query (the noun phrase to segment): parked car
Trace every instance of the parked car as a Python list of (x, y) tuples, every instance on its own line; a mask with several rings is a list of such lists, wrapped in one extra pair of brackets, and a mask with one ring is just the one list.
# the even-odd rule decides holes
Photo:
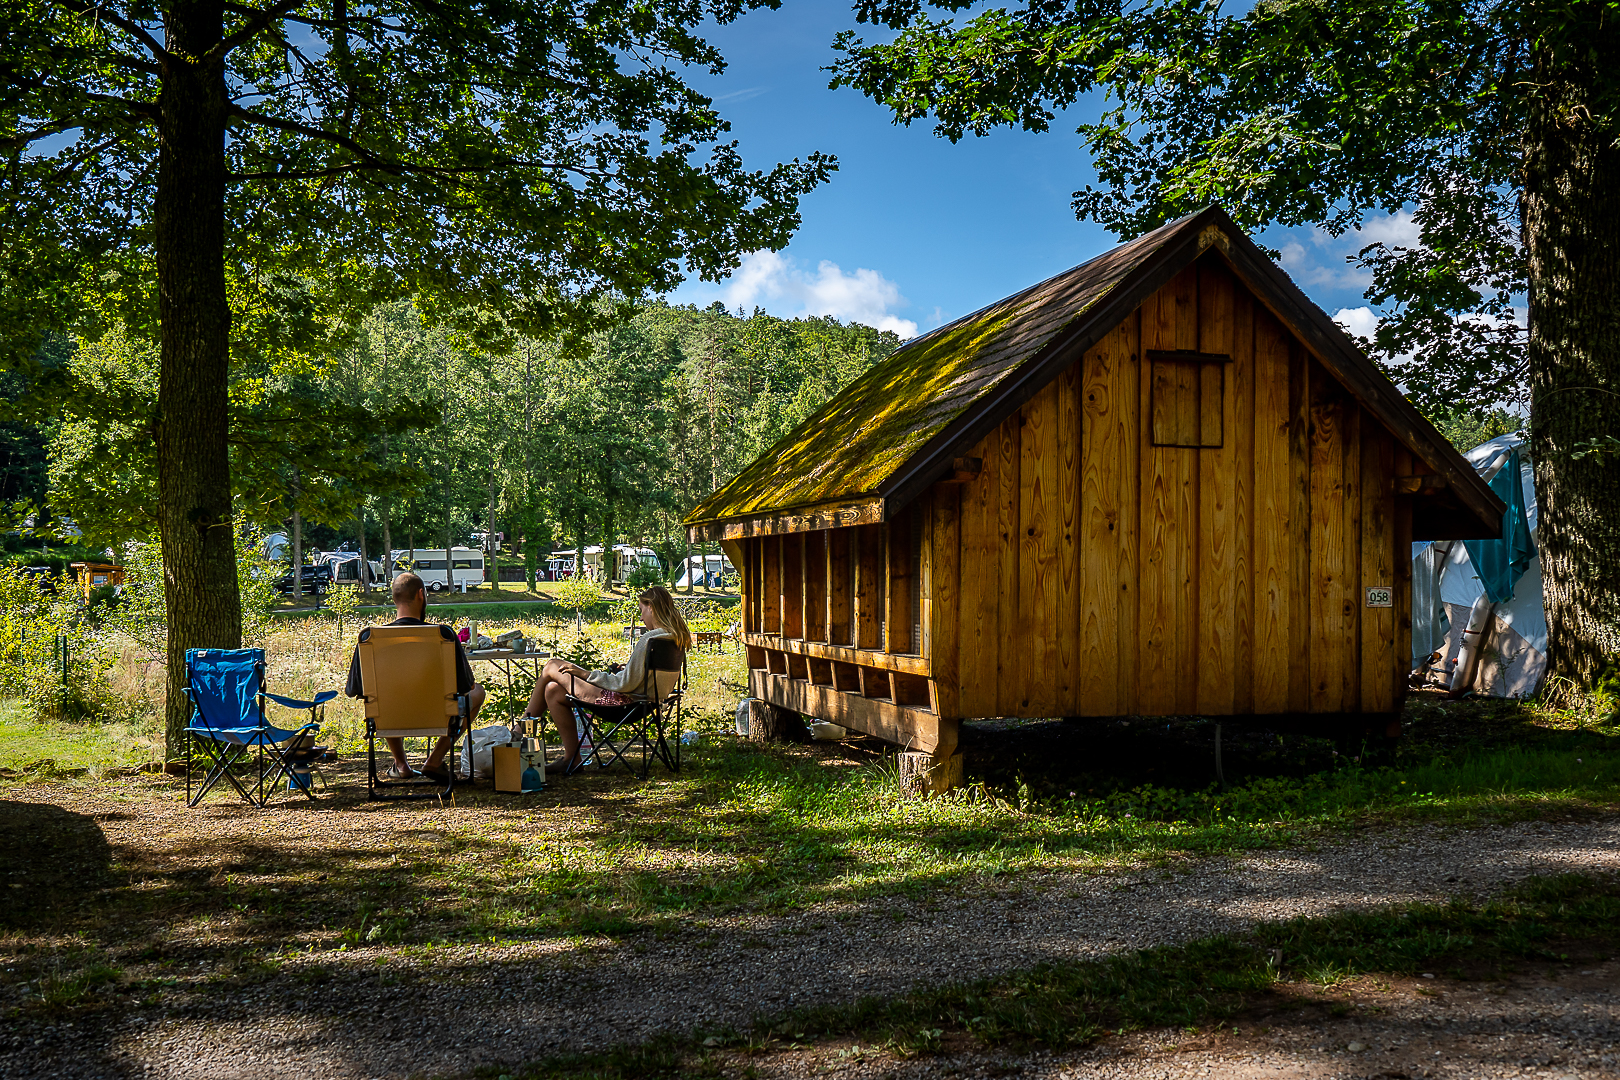
[(54, 596), (57, 592), (57, 571), (52, 566), (24, 566), (22, 570), (23, 575), (31, 579), (42, 593)]
[[(302, 567), (302, 582), (304, 593), (320, 596), (329, 591), (333, 583), (333, 575), (331, 565), (306, 565)], [(276, 591), (283, 595), (291, 595), (294, 580), (290, 569), (275, 582)]]

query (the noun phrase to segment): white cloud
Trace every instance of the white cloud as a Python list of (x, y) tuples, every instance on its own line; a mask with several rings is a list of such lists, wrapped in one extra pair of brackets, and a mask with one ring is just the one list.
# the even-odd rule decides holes
[(1379, 324), (1379, 317), (1367, 305), (1362, 307), (1341, 309), (1332, 316), (1333, 320), (1353, 336), (1372, 338)]
[(1372, 273), (1347, 260), (1369, 244), (1382, 243), (1392, 247), (1416, 248), (1420, 246), (1419, 229), (1410, 211), (1403, 209), (1391, 215), (1371, 214), (1358, 229), (1337, 237), (1318, 227), (1312, 229), (1308, 237), (1291, 237), (1281, 245), (1279, 262), (1301, 285), (1338, 289), (1366, 290), (1372, 283)]
[(1401, 210), (1392, 215), (1382, 215), (1369, 218), (1352, 236), (1352, 245), (1355, 250), (1373, 243), (1383, 243), (1392, 247), (1417, 248), (1420, 244), (1420, 231), (1409, 210)]
[[(847, 322), (858, 322), (881, 330), (892, 331), (904, 340), (916, 336), (918, 329), (916, 322), (896, 317), (889, 309), (906, 306), (897, 284), (873, 269), (860, 268), (848, 275), (835, 263), (823, 259), (813, 274), (797, 265), (792, 259), (771, 251), (756, 251), (747, 256), (724, 288), (725, 303), (730, 308), (748, 310), (757, 305), (789, 317), (801, 315), (832, 316)], [(784, 304), (793, 310), (780, 311)]]

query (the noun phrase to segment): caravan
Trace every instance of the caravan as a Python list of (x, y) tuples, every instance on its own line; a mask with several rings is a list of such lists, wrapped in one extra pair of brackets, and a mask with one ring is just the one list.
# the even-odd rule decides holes
[(456, 589), (476, 588), (485, 582), (485, 554), (477, 549), (459, 547), (449, 549), (448, 556), (445, 549), (423, 549), (401, 550), (393, 553), (395, 565), (401, 570), (410, 570), (418, 575), (430, 592), (440, 592), (447, 588)]
[[(656, 553), (650, 549), (621, 544), (614, 546), (612, 584), (622, 584), (632, 570), (638, 566), (648, 566), (662, 573), (662, 565)], [(602, 545), (593, 545), (584, 548), (583, 553), (584, 570), (589, 579), (599, 582), (603, 581)], [(551, 553), (553, 566), (560, 575), (551, 580), (561, 580), (573, 576), (575, 550), (568, 549)]]

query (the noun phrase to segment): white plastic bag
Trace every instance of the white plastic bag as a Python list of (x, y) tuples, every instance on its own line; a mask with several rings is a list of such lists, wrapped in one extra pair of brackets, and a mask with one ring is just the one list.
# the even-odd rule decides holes
[(461, 769), (461, 778), (486, 779), (491, 778), (493, 771), (492, 749), (497, 746), (507, 746), (512, 744), (512, 732), (508, 726), (490, 726), (472, 730), (468, 739), (463, 742)]

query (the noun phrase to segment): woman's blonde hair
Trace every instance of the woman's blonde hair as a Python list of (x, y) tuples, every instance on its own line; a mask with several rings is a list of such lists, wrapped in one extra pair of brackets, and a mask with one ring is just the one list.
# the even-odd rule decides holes
[(685, 652), (690, 651), (693, 645), (693, 637), (684, 618), (676, 606), (672, 594), (664, 586), (652, 586), (639, 594), (638, 600), (649, 606), (656, 623), (674, 637), (678, 646)]

